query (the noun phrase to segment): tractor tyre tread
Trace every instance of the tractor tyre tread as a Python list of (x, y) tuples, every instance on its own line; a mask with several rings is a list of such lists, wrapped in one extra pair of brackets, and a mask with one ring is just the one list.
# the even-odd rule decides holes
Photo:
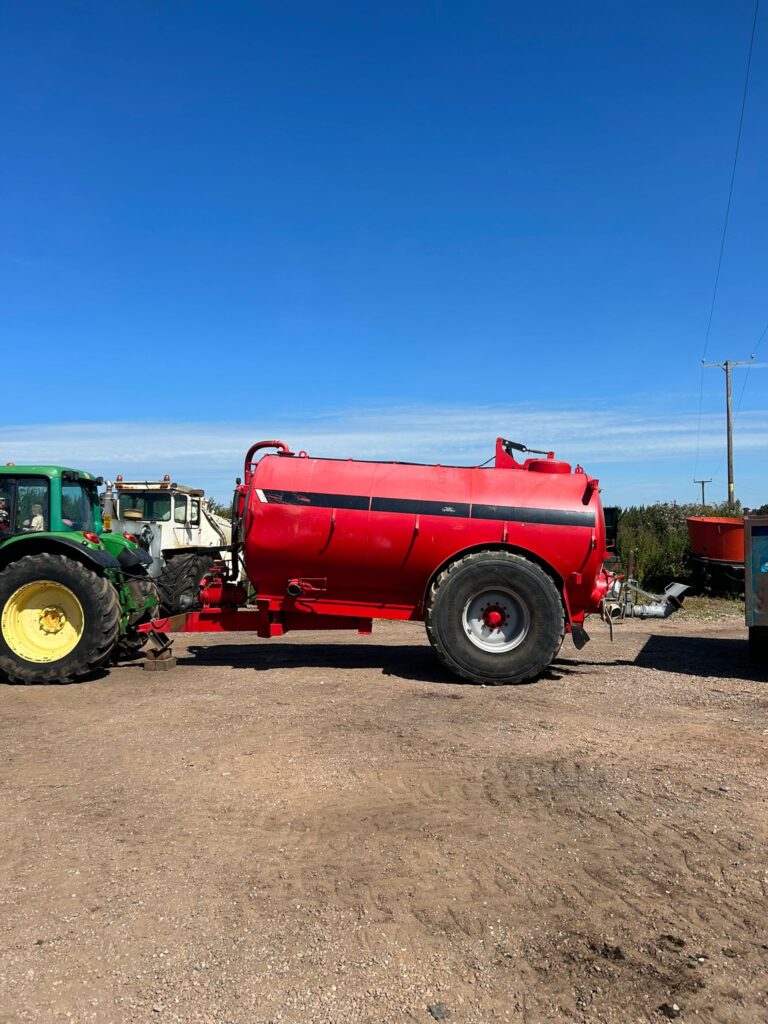
[(163, 572), (156, 581), (160, 603), (161, 615), (173, 615), (186, 611), (191, 611), (200, 607), (198, 598), (199, 584), (203, 577), (212, 567), (215, 560), (212, 555), (193, 553), (173, 556), (167, 562)]
[(149, 635), (145, 633), (139, 633), (130, 627), (128, 632), (120, 637), (114, 649), (112, 656), (113, 661), (117, 662), (134, 658), (146, 645), (149, 639)]
[(83, 634), (74, 650), (60, 660), (44, 663), (26, 661), (14, 653), (5, 641), (0, 626), (0, 674), (12, 682), (24, 684), (65, 684), (89, 675), (101, 668), (109, 659), (119, 638), (121, 611), (116, 589), (108, 578), (61, 554), (43, 553), (21, 557), (0, 572), (0, 611), (4, 607), (6, 600), (18, 589), (28, 583), (48, 579), (66, 586), (74, 592), (83, 608), (85, 619)]

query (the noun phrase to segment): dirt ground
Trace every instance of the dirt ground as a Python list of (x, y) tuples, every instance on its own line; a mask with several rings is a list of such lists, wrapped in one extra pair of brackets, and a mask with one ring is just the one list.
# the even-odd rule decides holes
[(0, 686), (0, 1022), (205, 1022), (227, 1024), (342, 1022), (617, 1022), (680, 1020), (749, 1024), (768, 1020), (768, 678), (748, 668), (742, 621), (689, 619), (622, 625), (612, 646), (601, 623), (592, 624), (593, 641), (579, 654), (567, 640), (553, 672), (535, 684), (505, 689), (457, 685), (441, 674), (419, 625), (377, 624), (373, 638), (319, 633), (276, 640), (187, 638), (176, 642), (179, 664), (173, 673), (144, 673), (137, 661), (83, 684), (49, 688)]

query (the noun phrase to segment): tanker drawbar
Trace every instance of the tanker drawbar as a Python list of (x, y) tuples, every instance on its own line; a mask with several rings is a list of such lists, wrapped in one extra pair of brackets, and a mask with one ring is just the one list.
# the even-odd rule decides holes
[[(486, 468), (315, 458), (302, 451), (294, 453), (281, 441), (258, 441), (246, 454), (243, 479), (238, 479), (233, 504), (232, 559), (216, 563), (200, 582), (199, 610), (153, 622), (148, 633), (251, 631), (262, 637), (281, 636), (292, 630), (353, 628), (368, 634), (373, 619), (424, 621), (431, 646), (445, 667), (464, 680), (488, 684), (517, 683), (536, 678), (552, 663), (567, 632), (579, 648), (589, 639), (583, 626), (586, 614), (605, 613), (607, 595), (616, 595), (616, 576), (605, 570), (606, 532), (597, 479), (546, 452), (537, 452), (498, 437), (494, 465)], [(236, 578), (242, 560), (250, 587)]]

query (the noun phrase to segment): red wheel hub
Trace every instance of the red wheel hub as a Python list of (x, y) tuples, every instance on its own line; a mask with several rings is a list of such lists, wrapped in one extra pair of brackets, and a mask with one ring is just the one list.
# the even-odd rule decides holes
[(504, 623), (507, 617), (504, 611), (497, 606), (490, 606), (484, 610), (482, 615), (485, 625), (492, 629), (499, 629)]

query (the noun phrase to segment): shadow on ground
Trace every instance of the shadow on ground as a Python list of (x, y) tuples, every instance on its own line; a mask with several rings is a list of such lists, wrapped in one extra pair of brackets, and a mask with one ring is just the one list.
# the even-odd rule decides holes
[(405, 645), (325, 643), (316, 645), (304, 643), (293, 644), (274, 641), (268, 644), (214, 644), (203, 646), (190, 646), (187, 654), (177, 653), (178, 664), (211, 667), (225, 666), (234, 668), (263, 671), (279, 668), (287, 669), (310, 668), (335, 670), (342, 669), (380, 669), (384, 674), (411, 680), (435, 683), (456, 683), (455, 679), (442, 669), (429, 648)]
[(604, 668), (612, 666), (630, 666), (708, 678), (725, 678), (768, 683), (768, 665), (762, 668), (749, 663), (747, 639), (677, 636), (650, 636), (634, 659), (620, 658), (598, 661), (579, 659), (558, 658), (553, 665), (553, 671), (565, 675), (579, 674), (592, 668)]
[[(323, 643), (319, 644), (272, 642), (268, 645), (220, 644), (188, 647), (188, 654), (177, 653), (178, 664), (211, 667), (223, 666), (261, 671), (279, 668), (289, 669), (310, 668), (335, 670), (344, 669), (380, 669), (383, 675), (410, 681), (456, 685), (463, 682), (442, 668), (429, 647), (416, 645)], [(552, 670), (544, 675), (543, 679), (558, 679), (558, 666), (554, 665)]]
[(58, 687), (71, 687), (75, 688), (86, 687), (90, 684), (96, 683), (108, 677), (110, 665), (99, 669), (85, 676), (79, 678), (66, 680), (55, 680), (52, 682), (28, 682), (14, 681), (7, 678), (4, 674), (0, 673), (0, 685), (12, 687), (26, 687), (45, 688), (53, 686)]
[(768, 682), (768, 666), (759, 668), (749, 663), (747, 639), (686, 636), (667, 636), (656, 635), (649, 637), (633, 663), (640, 667), (699, 676), (739, 679)]

